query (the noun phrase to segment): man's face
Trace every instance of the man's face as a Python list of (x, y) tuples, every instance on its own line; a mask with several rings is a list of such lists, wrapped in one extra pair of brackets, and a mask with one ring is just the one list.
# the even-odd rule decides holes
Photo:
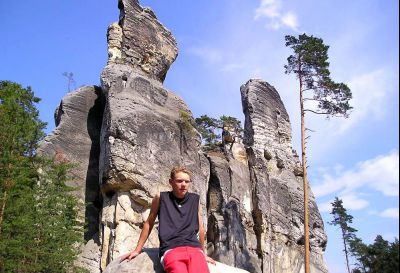
[(175, 174), (175, 178), (174, 179), (170, 179), (170, 184), (171, 184), (174, 195), (178, 198), (183, 198), (188, 191), (191, 181), (190, 177), (187, 173), (181, 172), (179, 172)]

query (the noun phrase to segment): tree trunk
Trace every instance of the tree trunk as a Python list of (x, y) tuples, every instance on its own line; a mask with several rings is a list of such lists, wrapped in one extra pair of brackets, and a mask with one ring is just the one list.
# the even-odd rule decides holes
[(300, 99), (301, 121), (301, 140), (302, 156), (303, 178), (304, 205), (304, 249), (305, 255), (304, 259), (305, 269), (305, 273), (310, 273), (310, 252), (309, 235), (308, 200), (308, 192), (307, 169), (306, 151), (305, 138), (305, 118), (304, 103), (302, 85), (302, 81), (300, 77)]
[(346, 264), (348, 272), (349, 273), (351, 273), (350, 268), (348, 256), (347, 246), (345, 238), (345, 232), (342, 228), (342, 235), (344, 247), (345, 256), (346, 260)]
[(3, 194), (2, 202), (1, 206), (0, 217), (0, 236), (2, 232), (2, 224), (4, 216), (5, 209), (7, 196), (7, 190), (5, 190)]

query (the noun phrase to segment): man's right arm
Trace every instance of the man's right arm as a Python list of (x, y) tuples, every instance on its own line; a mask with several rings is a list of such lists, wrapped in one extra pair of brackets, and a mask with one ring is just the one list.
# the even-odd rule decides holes
[(143, 226), (136, 248), (132, 251), (124, 255), (120, 258), (120, 262), (121, 262), (126, 259), (130, 260), (134, 258), (139, 255), (146, 241), (150, 234), (156, 220), (160, 204), (160, 195), (159, 193), (153, 198), (149, 216), (148, 217)]

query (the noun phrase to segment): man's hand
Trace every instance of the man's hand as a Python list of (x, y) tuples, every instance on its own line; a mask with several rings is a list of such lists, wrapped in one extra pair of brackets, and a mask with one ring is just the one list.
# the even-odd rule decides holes
[(215, 259), (214, 261), (211, 257), (207, 256), (206, 255), (206, 259), (207, 263), (212, 263), (210, 264), (216, 265)]
[(127, 253), (120, 257), (120, 263), (127, 259), (129, 261), (134, 258), (140, 254), (139, 252), (134, 250), (135, 251), (132, 251), (128, 253)]

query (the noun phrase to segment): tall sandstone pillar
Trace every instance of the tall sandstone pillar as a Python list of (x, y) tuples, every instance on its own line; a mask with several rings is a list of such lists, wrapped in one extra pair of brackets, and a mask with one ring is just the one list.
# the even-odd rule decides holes
[[(204, 209), (206, 204), (206, 186), (209, 174), (209, 167), (207, 159), (200, 151), (200, 139), (191, 124), (192, 117), (190, 111), (182, 99), (162, 86), (168, 69), (177, 56), (177, 48), (175, 38), (157, 19), (150, 9), (142, 8), (136, 0), (119, 0), (120, 21), (111, 25), (108, 32), (109, 52), (110, 59), (101, 76), (102, 87), (105, 97), (105, 108), (101, 132), (100, 175), (100, 182), (104, 200), (101, 215), (101, 269), (105, 269), (106, 265), (112, 260), (135, 247), (143, 222), (147, 218), (152, 199), (157, 192), (170, 189), (168, 182), (169, 172), (174, 165), (185, 165), (193, 171), (193, 191), (199, 193)], [(153, 232), (148, 241), (146, 247), (158, 247), (157, 232)]]
[[(277, 91), (266, 82), (259, 80), (249, 80), (241, 89), (243, 109), (245, 115), (244, 136), (244, 143), (247, 148), (248, 161), (252, 188), (252, 208), (255, 225), (254, 229), (257, 235), (259, 254), (262, 260), (262, 273), (299, 273), (304, 272), (304, 231), (302, 174), (300, 162), (292, 147), (292, 139), (289, 117)], [(316, 273), (328, 272), (323, 259), (323, 254), (327, 241), (323, 223), (314, 198), (310, 189), (310, 233), (311, 255), (311, 272)]]

